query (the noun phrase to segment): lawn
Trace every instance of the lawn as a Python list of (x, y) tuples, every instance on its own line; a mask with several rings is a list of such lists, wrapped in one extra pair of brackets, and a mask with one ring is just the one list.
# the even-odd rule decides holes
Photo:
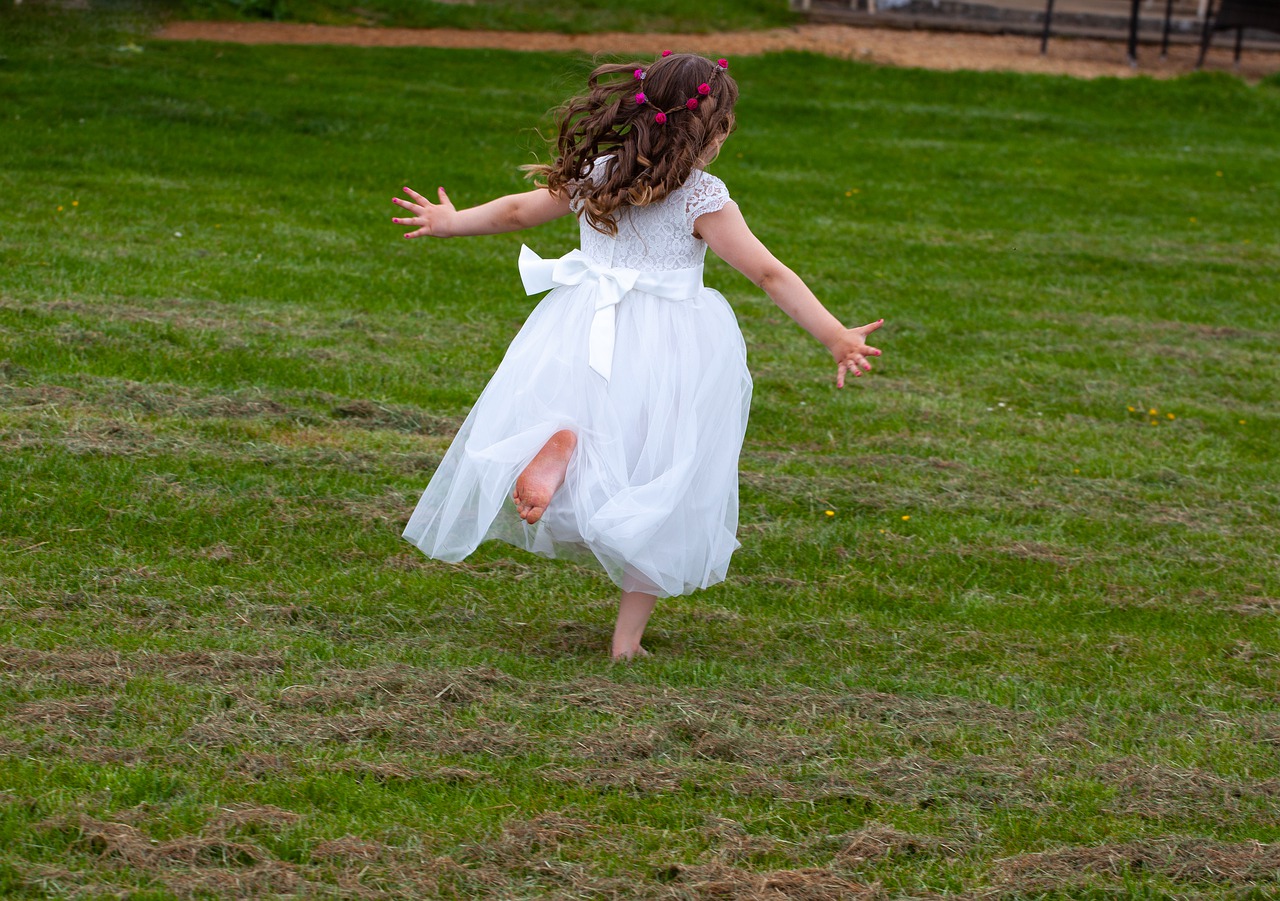
[(461, 205), (522, 188), (518, 165), (545, 157), (546, 111), (580, 83), (590, 61), (572, 54), (161, 44), (122, 23), (4, 9), (0, 29), (0, 894), (9, 897), (729, 897), (1268, 898), (1280, 891), (1280, 475), (1276, 455), (1280, 325), (1280, 85), (1201, 75), (1165, 82), (902, 71), (796, 54), (736, 59), (740, 127), (715, 165), (760, 237), (850, 323), (886, 317), (877, 372), (838, 392), (825, 353), (740, 275), (712, 260), (705, 279), (728, 296), (746, 336), (757, 393), (741, 465), (741, 549), (723, 586), (659, 605), (643, 662), (614, 666), (605, 658), (616, 592), (597, 570), (486, 545), (462, 566), (431, 562), (398, 537), (419, 492), (528, 309), (514, 264), (521, 241), (548, 257), (575, 246), (572, 220), (518, 236), (406, 243), (389, 221), (399, 187), (444, 185)]
[(264, 0), (140, 0), (169, 17), (224, 20), (302, 22), (335, 25), (373, 25), (387, 27), (424, 27), (477, 28), (580, 33), (627, 31), (709, 32), (730, 29), (785, 27), (801, 21), (801, 14), (790, 11), (788, 0), (701, 0), (697, 4), (681, 0), (649, 0), (643, 4), (614, 0), (472, 0), (468, 2), (430, 0)]

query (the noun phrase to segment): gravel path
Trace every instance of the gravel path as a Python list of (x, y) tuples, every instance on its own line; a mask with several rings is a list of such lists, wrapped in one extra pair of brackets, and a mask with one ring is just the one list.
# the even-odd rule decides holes
[[(1175, 44), (1166, 60), (1159, 57), (1158, 47), (1139, 47), (1140, 66), (1135, 70), (1124, 61), (1124, 43), (1092, 40), (1054, 39), (1046, 56), (1039, 54), (1039, 40), (1032, 37), (831, 25), (804, 25), (793, 28), (697, 35), (610, 33), (583, 35), (442, 29), (409, 29), (346, 27), (282, 23), (172, 22), (154, 36), (168, 40), (202, 40), (252, 44), (339, 44), (372, 47), (403, 47), (488, 48), (533, 51), (575, 50), (591, 53), (633, 53), (646, 57), (668, 49), (716, 55), (749, 55), (786, 50), (800, 50), (888, 65), (946, 70), (999, 70), (1067, 75), (1087, 78), (1147, 76), (1171, 77), (1193, 71), (1197, 48)], [(1239, 71), (1232, 66), (1229, 40), (1220, 36), (1221, 47), (1211, 48), (1206, 68), (1231, 71), (1253, 81), (1280, 70), (1280, 52), (1246, 50)]]

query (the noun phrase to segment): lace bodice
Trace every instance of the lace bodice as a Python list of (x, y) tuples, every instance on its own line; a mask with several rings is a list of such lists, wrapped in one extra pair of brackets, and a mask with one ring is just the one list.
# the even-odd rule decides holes
[[(703, 262), (707, 245), (693, 234), (695, 220), (705, 213), (717, 211), (730, 202), (730, 196), (722, 180), (702, 170), (694, 170), (685, 184), (657, 203), (642, 207), (624, 207), (618, 214), (618, 235), (611, 237), (592, 228), (585, 217), (580, 217), (581, 248), (593, 261), (615, 268), (629, 268), (644, 271), (662, 271), (700, 266)], [(603, 175), (603, 165), (597, 164), (592, 175)], [(580, 207), (576, 202), (570, 205), (576, 213)]]

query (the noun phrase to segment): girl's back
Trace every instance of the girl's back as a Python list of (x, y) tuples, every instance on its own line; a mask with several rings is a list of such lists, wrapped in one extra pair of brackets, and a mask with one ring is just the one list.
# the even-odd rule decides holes
[[(694, 224), (698, 216), (721, 209), (730, 199), (727, 189), (720, 179), (700, 169), (695, 169), (684, 184), (659, 201), (645, 206), (624, 206), (615, 215), (618, 228), (616, 236), (607, 235), (592, 227), (584, 216), (580, 218), (582, 251), (594, 262), (605, 266), (650, 271), (662, 271), (702, 266), (707, 245), (695, 234)], [(609, 159), (604, 157), (595, 167), (593, 174), (598, 178)]]

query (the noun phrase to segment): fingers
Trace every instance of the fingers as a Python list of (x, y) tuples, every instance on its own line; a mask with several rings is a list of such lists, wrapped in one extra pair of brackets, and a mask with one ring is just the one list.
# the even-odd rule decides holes
[(851, 374), (856, 378), (861, 377), (866, 372), (870, 372), (872, 368), (870, 361), (860, 354), (853, 354), (848, 358), (839, 362), (837, 376), (837, 388), (844, 388), (846, 375)]
[(411, 199), (412, 201), (397, 197), (392, 198), (393, 203), (413, 213), (418, 216), (425, 214), (432, 205), (428, 200), (410, 188), (406, 186), (402, 189)]
[(392, 218), (393, 224), (415, 226), (417, 230), (404, 234), (405, 239), (410, 239), (427, 236), (431, 236), (436, 232), (432, 225), (434, 211), (438, 211), (442, 205), (452, 212), (454, 208), (444, 188), (438, 187), (439, 204), (434, 204), (407, 186), (403, 189), (410, 199), (395, 197), (391, 198), (393, 203), (413, 214), (413, 218)]
[(428, 207), (412, 203), (397, 197), (393, 197), (391, 202), (415, 214), (420, 215), (426, 212)]
[(406, 194), (410, 196), (411, 199), (417, 203), (425, 206), (430, 204), (428, 200), (410, 188), (406, 186), (403, 189)]
[(853, 330), (865, 335), (873, 331), (879, 328), (883, 325), (885, 320), (882, 318), (874, 322)]
[(419, 216), (412, 218), (394, 218), (391, 220), (393, 224), (417, 227), (416, 230), (404, 235), (405, 238), (415, 238), (432, 234), (431, 221), (426, 217)]

